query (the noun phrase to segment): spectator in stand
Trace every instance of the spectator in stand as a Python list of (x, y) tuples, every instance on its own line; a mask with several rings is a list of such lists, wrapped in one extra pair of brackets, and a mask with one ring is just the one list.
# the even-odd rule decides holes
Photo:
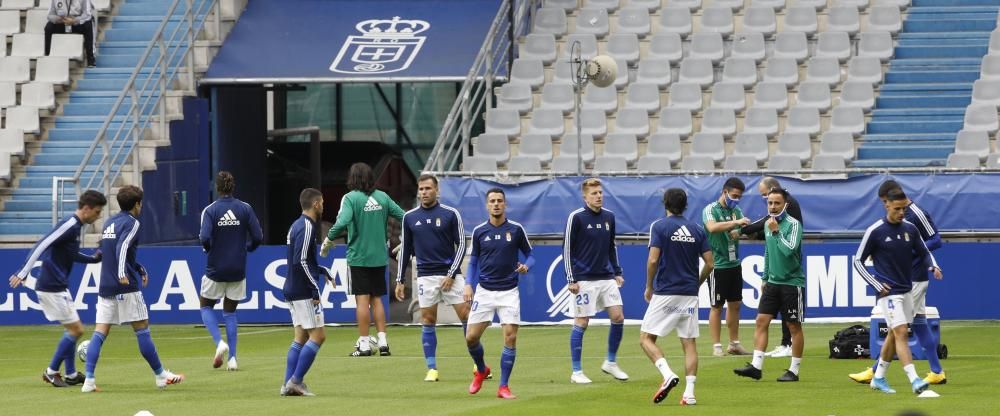
[(45, 38), (45, 54), (49, 55), (52, 37), (53, 33), (75, 33), (83, 35), (88, 67), (96, 67), (94, 52), (95, 27), (93, 23), (93, 14), (94, 10), (90, 0), (51, 0), (48, 12), (48, 22), (44, 30)]

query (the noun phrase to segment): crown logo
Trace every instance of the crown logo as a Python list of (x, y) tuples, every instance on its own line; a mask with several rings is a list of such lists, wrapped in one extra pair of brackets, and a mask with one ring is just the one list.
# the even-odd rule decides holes
[(428, 22), (421, 20), (402, 20), (398, 15), (389, 20), (372, 19), (359, 22), (356, 26), (357, 30), (365, 35), (380, 36), (413, 36), (426, 30), (431, 26)]

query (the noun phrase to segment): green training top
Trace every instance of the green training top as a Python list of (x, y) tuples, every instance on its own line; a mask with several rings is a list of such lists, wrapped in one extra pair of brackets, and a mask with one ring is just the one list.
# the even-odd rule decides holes
[(801, 287), (805, 287), (805, 277), (803, 273), (801, 264), (802, 260), (801, 243), (803, 232), (801, 222), (786, 214), (778, 224), (778, 233), (772, 233), (766, 225), (764, 230), (766, 244), (765, 248), (764, 279), (768, 284), (780, 284)]
[(736, 220), (743, 218), (743, 214), (740, 208), (737, 206), (731, 209), (725, 207), (717, 201), (715, 201), (705, 207), (702, 213), (702, 219), (714, 257), (714, 265), (716, 269), (723, 269), (734, 268), (740, 266), (740, 260), (738, 256), (739, 238), (731, 238), (729, 231), (714, 233), (708, 232), (708, 222), (711, 220), (718, 223)]
[(386, 243), (386, 226), (389, 215), (400, 221), (405, 213), (386, 193), (379, 190), (373, 191), (371, 195), (367, 195), (360, 191), (355, 190), (348, 193), (342, 198), (340, 210), (335, 223), (328, 233), (327, 238), (331, 240), (346, 232), (347, 236), (347, 262), (350, 266), (373, 267), (387, 266), (388, 258)]

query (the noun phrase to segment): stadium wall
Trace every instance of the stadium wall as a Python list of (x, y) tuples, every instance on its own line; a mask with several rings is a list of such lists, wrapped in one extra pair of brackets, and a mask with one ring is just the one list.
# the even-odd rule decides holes
[(189, 97), (183, 100), (184, 119), (170, 122), (170, 145), (156, 148), (156, 170), (143, 172), (144, 201), (139, 239), (146, 244), (177, 244), (197, 242), (201, 209), (210, 203), (212, 182), (210, 168), (208, 113), (208, 99)]
[[(932, 281), (927, 303), (938, 308), (943, 319), (1000, 319), (1000, 310), (994, 307), (993, 295), (1000, 292), (1000, 280), (994, 278), (993, 256), (1000, 251), (1000, 243), (947, 243), (934, 253), (944, 270), (944, 281)], [(867, 318), (875, 301), (874, 294), (850, 267), (857, 243), (818, 243), (803, 245), (803, 268), (807, 275), (806, 318)], [(150, 275), (149, 285), (143, 290), (153, 322), (200, 324), (198, 290), (206, 258), (199, 247), (145, 247), (139, 249), (138, 258)], [(525, 323), (550, 323), (569, 322), (568, 309), (573, 299), (565, 290), (565, 276), (561, 256), (561, 247), (556, 245), (535, 245), (536, 266), (520, 280), (522, 318)], [(286, 246), (263, 246), (248, 256), (248, 298), (240, 305), (241, 323), (288, 323), (290, 318), (280, 292), (286, 272)], [(647, 248), (640, 244), (625, 244), (618, 248), (626, 280), (622, 291), (627, 319), (641, 319), (647, 304), (642, 299)], [(336, 289), (325, 285), (322, 295), (327, 322), (355, 322), (355, 304), (345, 291), (343, 278), (347, 268), (342, 246), (333, 252), (333, 261), (324, 259), (324, 265), (330, 267), (338, 282)], [(40, 324), (45, 322), (33, 291), (29, 289), (12, 290), (4, 284), (0, 289), (0, 325)], [(756, 313), (763, 262), (763, 246), (759, 244), (744, 244), (741, 249), (744, 284), (744, 306), (740, 318), (752, 319)], [(74, 267), (70, 290), (84, 323), (93, 322), (100, 263)], [(2, 249), (0, 253), (0, 264), (20, 265), (27, 255), (27, 249)], [(704, 285), (701, 294), (700, 319), (707, 319), (708, 299)], [(27, 287), (34, 287), (34, 277), (27, 280)]]
[[(989, 202), (1000, 200), (1000, 174), (906, 174), (857, 176), (846, 180), (803, 180), (792, 178), (780, 178), (782, 186), (790, 190), (802, 206), (805, 233), (854, 233), (858, 239), (865, 229), (884, 214), (884, 209), (876, 196), (879, 185), (886, 179), (896, 179), (911, 198), (933, 217), (939, 229), (946, 231), (1000, 231), (1000, 205)], [(467, 235), (478, 224), (487, 219), (484, 199), (485, 191), (493, 187), (503, 187), (507, 196), (507, 217), (520, 221), (531, 236), (563, 235), (567, 214), (583, 205), (580, 187), (583, 177), (560, 177), (510, 184), (465, 177), (442, 177), (440, 184), (442, 202), (456, 208), (462, 212)], [(631, 176), (603, 177), (604, 207), (615, 212), (618, 234), (646, 235), (653, 221), (663, 216), (662, 194), (667, 188), (676, 187), (684, 189), (688, 192), (688, 216), (700, 216), (700, 209), (718, 198), (727, 176)], [(739, 205), (748, 217), (758, 218), (766, 213), (765, 201), (756, 194), (756, 187), (761, 176), (736, 175), (746, 183), (748, 192)]]

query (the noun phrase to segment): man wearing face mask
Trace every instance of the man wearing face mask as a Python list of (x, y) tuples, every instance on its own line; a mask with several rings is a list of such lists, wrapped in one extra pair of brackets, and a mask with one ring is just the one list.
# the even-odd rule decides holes
[[(786, 323), (784, 314), (782, 312), (782, 342), (771, 351), (766, 353), (765, 356), (778, 358), (785, 357), (790, 357), (792, 353), (791, 347), (792, 343), (791, 338), (791, 334)], [(755, 240), (765, 240), (764, 232), (765, 224), (771, 215), (764, 215), (764, 216), (745, 227), (741, 228), (741, 233)], [(773, 189), (783, 189), (779, 181), (773, 177), (765, 177), (758, 183), (757, 190), (766, 203), (768, 193)], [(791, 194), (787, 194), (787, 214), (799, 221), (804, 229), (804, 223), (799, 203)]]
[[(741, 346), (739, 339), (739, 311), (742, 301), (743, 280), (740, 260), (738, 254), (739, 229), (750, 223), (738, 206), (739, 201), (745, 190), (745, 185), (739, 178), (731, 177), (725, 181), (723, 189), (719, 199), (704, 208), (702, 214), (703, 225), (709, 236), (709, 242), (713, 252), (715, 269), (709, 279), (709, 293), (712, 305), (709, 317), (710, 329), (714, 344), (713, 356), (723, 356), (727, 353), (734, 355), (746, 355), (750, 354)], [(728, 349), (723, 351), (721, 341), (721, 317), (723, 304), (727, 306), (726, 320), (730, 338)]]
[(765, 225), (765, 254), (763, 278), (765, 283), (763, 287), (756, 322), (755, 338), (752, 362), (742, 368), (734, 369), (734, 374), (759, 380), (762, 376), (764, 353), (767, 345), (769, 324), (780, 310), (792, 334), (792, 352), (791, 365), (776, 381), (783, 382), (795, 382), (799, 380), (799, 370), (804, 344), (801, 323), (804, 313), (804, 296), (805, 278), (801, 265), (802, 258), (801, 241), (803, 233), (801, 224), (787, 213), (787, 192), (783, 189), (777, 188), (769, 191), (767, 197), (768, 215)]

